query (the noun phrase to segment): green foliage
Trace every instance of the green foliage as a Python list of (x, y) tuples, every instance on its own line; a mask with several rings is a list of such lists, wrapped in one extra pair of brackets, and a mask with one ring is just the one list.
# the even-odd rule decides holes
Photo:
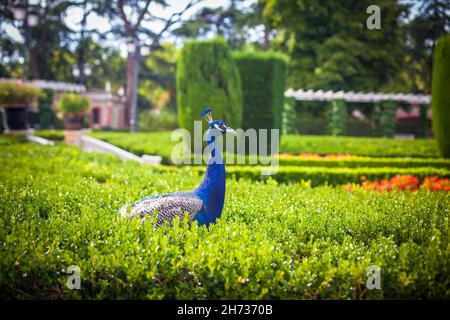
[(333, 100), (331, 108), (331, 115), (330, 117), (329, 128), (331, 135), (336, 136), (340, 136), (344, 135), (346, 131), (347, 119), (348, 115), (347, 114), (347, 109), (345, 100)]
[(282, 119), (282, 133), (285, 134), (295, 134), (299, 133), (296, 127), (296, 118), (297, 118), (295, 110), (295, 100), (296, 99), (292, 98), (285, 97), (284, 101), (284, 105)]
[[(310, 299), (449, 299), (448, 246), (448, 220), (450, 204), (450, 194), (426, 191), (381, 193), (357, 191), (350, 193), (339, 187), (322, 186), (313, 189), (307, 183), (279, 184), (272, 180), (257, 183), (244, 179), (228, 179), (226, 201), (223, 216), (210, 229), (180, 221), (155, 230), (152, 224), (121, 218), (117, 211), (120, 206), (148, 195), (194, 188), (202, 178), (190, 168), (168, 170), (131, 162), (125, 163), (111, 156), (83, 152), (76, 148), (62, 145), (46, 146), (23, 144), (15, 144), (0, 148), (0, 243), (0, 281), (1, 299)], [(380, 266), (382, 276), (382, 290), (367, 290), (366, 268), (371, 265)], [(69, 274), (65, 272), (70, 265), (78, 265), (81, 271), (81, 290), (69, 290), (66, 285)]]
[(356, 91), (373, 91), (380, 90), (405, 66), (404, 55), (405, 44), (402, 29), (399, 24), (401, 15), (407, 11), (407, 7), (395, 1), (390, 0), (376, 1), (381, 10), (382, 24), (382, 30), (368, 30), (365, 25), (368, 15), (365, 10), (373, 4), (372, 0), (353, 1), (344, 6), (337, 1), (303, 0), (299, 1), (273, 0), (264, 0), (265, 7), (264, 15), (279, 32), (273, 42), (273, 47), (288, 53), (291, 61), (288, 80), (288, 86), (293, 88)]
[(423, 138), (427, 137), (428, 133), (428, 116), (427, 118), (428, 110), (428, 105), (421, 104), (419, 108), (419, 122), (418, 126), (417, 135), (419, 138)]
[(223, 38), (209, 41), (195, 41), (186, 43), (180, 53), (177, 64), (177, 89), (178, 117), (180, 127), (185, 128), (193, 132), (194, 121), (200, 121), (199, 114), (206, 106), (213, 108), (213, 117), (225, 121), (233, 128), (237, 128), (241, 127), (242, 121), (242, 92), (239, 72), (233, 59), (229, 48)]
[(383, 108), (381, 103), (374, 103), (374, 107), (371, 118), (373, 122), (373, 128), (374, 126), (373, 135), (376, 137), (382, 137), (383, 133), (382, 122), (382, 112)]
[(425, 1), (421, 1), (420, 4), (415, 6), (414, 10), (410, 10), (414, 17), (405, 26), (407, 35), (404, 39), (408, 39), (408, 51), (405, 56), (407, 65), (403, 72), (409, 83), (412, 83), (412, 88), (407, 90), (402, 90), (399, 92), (423, 92), (430, 93), (432, 82), (432, 67), (433, 53), (435, 49), (436, 43), (440, 37), (449, 33), (450, 19), (448, 12), (450, 6), (448, 1), (436, 0), (429, 0)]
[(55, 130), (52, 129), (48, 130), (36, 130), (34, 134), (39, 137), (41, 137), (50, 140), (56, 141), (60, 141), (64, 140), (64, 134), (63, 130)]
[(52, 108), (54, 92), (50, 89), (44, 89), (41, 96), (38, 101), (38, 123), (40, 129), (47, 129), (51, 127), (57, 127), (62, 128), (62, 123), (56, 116)]
[(66, 113), (73, 113), (82, 112), (88, 110), (90, 106), (90, 102), (89, 102), (88, 98), (87, 98), (76, 93), (64, 93), (60, 98), (56, 104), (56, 106), (59, 112)]
[(167, 108), (160, 110), (148, 110), (142, 111), (139, 115), (138, 121), (138, 125), (139, 131), (146, 131), (165, 130), (176, 129), (178, 126), (177, 116), (175, 112), (172, 111)]
[[(288, 60), (286, 56), (276, 52), (235, 52), (233, 55), (239, 70), (241, 78), (243, 97), (243, 129), (268, 129), (267, 142), (267, 148), (264, 152), (271, 152), (271, 148), (272, 134), (270, 129), (279, 129), (281, 134), (284, 102), (284, 95), (286, 71)], [(261, 144), (257, 144), (257, 150), (263, 150)]]
[(441, 153), (445, 157), (450, 157), (450, 97), (449, 93), (450, 83), (450, 35), (448, 35), (443, 37), (439, 40), (434, 53), (432, 86), (432, 91), (433, 131)]
[[(436, 158), (440, 156), (435, 141), (430, 139), (402, 140), (379, 138), (342, 137), (322, 136), (283, 135), (281, 139), (280, 148), (280, 153), (290, 153), (294, 154), (305, 153), (334, 154), (341, 153), (346, 153), (355, 155), (377, 157), (401, 157)], [(178, 141), (171, 141), (171, 132), (159, 132), (137, 133), (133, 134), (122, 132), (97, 132), (95, 131), (88, 134), (96, 138), (109, 142), (138, 155), (147, 154), (159, 155), (163, 157), (163, 162), (169, 165), (172, 151)]]
[(347, 158), (332, 158), (334, 157), (326, 158), (308, 158), (291, 156), (289, 157), (279, 157), (279, 164), (283, 166), (297, 166), (304, 167), (308, 166), (317, 167), (337, 167), (354, 168), (365, 167), (372, 168), (376, 167), (405, 168), (432, 167), (450, 169), (450, 160), (441, 158), (391, 158), (383, 157), (385, 158), (354, 156)]
[(386, 137), (393, 138), (395, 133), (396, 112), (397, 106), (396, 102), (394, 101), (387, 101), (383, 103), (383, 136)]
[(301, 152), (310, 153), (328, 154), (345, 153), (364, 156), (387, 157), (419, 157), (424, 158), (435, 157), (439, 157), (437, 146), (435, 141), (430, 139), (401, 140), (382, 138), (354, 137), (309, 136), (297, 135), (284, 135), (281, 140), (280, 149), (280, 153), (287, 152), (297, 154)]
[(175, 112), (176, 110), (176, 83), (175, 79), (176, 71), (176, 64), (178, 52), (175, 45), (168, 43), (162, 43), (159, 49), (152, 51), (152, 54), (147, 57), (140, 69), (141, 77), (140, 77), (138, 93), (141, 97), (150, 102), (152, 109), (170, 109), (170, 111)]
[[(370, 180), (378, 180), (387, 179), (397, 175), (402, 175), (406, 174), (416, 176), (420, 179), (430, 176), (438, 176), (446, 178), (450, 178), (450, 170), (446, 169), (424, 167), (420, 168), (401, 168), (379, 167), (378, 168), (366, 167), (349, 168), (343, 167), (336, 168), (330, 167), (310, 167), (284, 166), (279, 167), (277, 171), (271, 178), (281, 183), (294, 182), (309, 181), (313, 187), (325, 184), (336, 185), (361, 182), (360, 176), (364, 176)], [(260, 175), (264, 167), (258, 166), (232, 166), (228, 165), (226, 171), (228, 176), (234, 176), (237, 178), (243, 178), (255, 180), (260, 180), (267, 179), (267, 176)], [(198, 167), (194, 168), (200, 172), (205, 172), (205, 167)]]
[(34, 102), (42, 95), (41, 90), (31, 85), (13, 82), (0, 82), (0, 105), (12, 105), (29, 104)]
[(242, 86), (244, 111), (243, 112), (243, 128), (268, 129), (274, 128), (281, 129), (284, 103), (285, 78), (288, 59), (286, 56), (276, 52), (234, 52), (233, 57), (238, 67), (240, 74)]
[[(225, 38), (230, 47), (234, 50), (242, 49), (247, 46), (252, 45), (260, 48), (265, 45), (260, 43), (255, 37), (255, 29), (266, 23), (262, 20), (262, 3), (256, 2), (246, 5), (241, 2), (231, 1), (228, 6), (224, 5), (219, 7), (205, 7), (196, 12), (189, 20), (180, 23), (180, 26), (172, 31), (175, 36), (189, 39), (209, 38), (213, 35)], [(271, 31), (265, 25), (265, 32)]]

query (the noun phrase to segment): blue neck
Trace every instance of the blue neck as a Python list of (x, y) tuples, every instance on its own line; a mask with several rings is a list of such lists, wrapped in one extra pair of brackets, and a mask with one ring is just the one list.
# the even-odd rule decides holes
[(220, 150), (216, 146), (215, 138), (211, 137), (208, 141), (208, 147), (211, 153), (208, 162), (205, 176), (203, 181), (195, 190), (196, 195), (203, 200), (204, 206), (204, 210), (203, 210), (195, 216), (194, 221), (198, 221), (199, 225), (204, 225), (208, 226), (210, 223), (214, 223), (221, 215), (224, 203), (225, 193), (225, 168)]

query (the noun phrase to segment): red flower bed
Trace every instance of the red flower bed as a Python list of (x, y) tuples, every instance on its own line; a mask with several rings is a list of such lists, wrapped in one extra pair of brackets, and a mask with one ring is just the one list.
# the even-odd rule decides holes
[(419, 189), (424, 189), (430, 191), (450, 191), (450, 179), (440, 178), (436, 176), (430, 177), (426, 177), (420, 184), (418, 178), (414, 176), (410, 175), (397, 175), (389, 179), (383, 179), (379, 181), (375, 181), (367, 180), (365, 176), (361, 176), (362, 184), (358, 186), (358, 185), (347, 184), (345, 187), (348, 191), (352, 191), (355, 187), (364, 190), (369, 191), (373, 191), (375, 190), (380, 192), (385, 191), (415, 191)]
[(331, 154), (323, 155), (323, 156), (317, 153), (301, 153), (298, 155), (294, 155), (291, 153), (283, 153), (278, 156), (283, 158), (290, 157), (300, 158), (309, 159), (343, 159), (350, 158), (353, 156), (349, 154)]

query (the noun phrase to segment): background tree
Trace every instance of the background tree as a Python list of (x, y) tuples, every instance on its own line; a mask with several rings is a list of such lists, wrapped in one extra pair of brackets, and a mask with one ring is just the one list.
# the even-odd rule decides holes
[[(176, 84), (175, 80), (177, 53), (178, 53), (176, 46), (169, 43), (162, 43), (159, 50), (155, 50), (145, 61), (141, 70), (142, 80), (139, 87), (139, 97), (148, 102), (151, 108), (159, 110), (167, 108), (174, 112), (176, 111)], [(141, 102), (138, 106), (142, 106)]]
[[(130, 128), (133, 132), (137, 123), (135, 117), (137, 111), (133, 109), (137, 104), (137, 97), (136, 93), (137, 87), (135, 84), (138, 71), (139, 55), (138, 51), (140, 45), (145, 45), (151, 48), (156, 48), (164, 33), (181, 20), (183, 13), (199, 2), (199, 0), (190, 0), (187, 4), (181, 11), (175, 12), (166, 18), (156, 16), (152, 10), (151, 4), (159, 5), (164, 8), (168, 8), (168, 3), (164, 0), (115, 0), (111, 1), (103, 0), (98, 0), (97, 12), (109, 18), (111, 25), (110, 33), (114, 34), (119, 39), (127, 39), (128, 43), (132, 42), (137, 46), (136, 50), (131, 51), (129, 50), (126, 63), (126, 88), (127, 106), (125, 116), (125, 122), (131, 124)], [(158, 30), (153, 30), (148, 27), (148, 23), (155, 22), (161, 22), (163, 26)]]
[(177, 28), (172, 31), (174, 35), (181, 38), (192, 39), (200, 38), (205, 39), (216, 37), (221, 37), (226, 39), (230, 48), (235, 50), (242, 49), (247, 46), (252, 45), (259, 49), (268, 50), (269, 46), (270, 35), (272, 30), (269, 24), (264, 20), (262, 15), (264, 4), (258, 1), (248, 5), (248, 1), (238, 0), (231, 0), (229, 5), (215, 8), (206, 7), (201, 9), (189, 19), (184, 22)]
[(365, 10), (374, 1), (366, 0), (346, 1), (344, 6), (342, 2), (311, 0), (292, 1), (280, 0), (262, 0), (265, 5), (264, 16), (272, 21), (273, 25), (277, 28), (277, 36), (274, 42), (274, 47), (287, 52), (291, 59), (290, 72), (288, 80), (289, 87), (299, 88), (353, 90), (380, 90), (393, 87), (393, 78), (403, 65), (403, 45), (399, 17), (405, 12), (407, 7), (399, 4), (393, 0), (385, 0), (376, 2), (381, 7), (382, 25), (382, 30), (370, 30), (365, 26), (368, 15)]
[(408, 48), (407, 56), (408, 60), (408, 68), (406, 68), (406, 73), (407, 77), (413, 80), (410, 90), (417, 92), (417, 91), (429, 93), (431, 88), (431, 74), (433, 59), (433, 54), (436, 44), (438, 38), (446, 34), (450, 31), (450, 2), (447, 0), (429, 0), (425, 1), (421, 1), (417, 8), (417, 14), (406, 27), (406, 33)]
[(48, 0), (42, 8), (36, 11), (39, 17), (38, 26), (30, 27), (25, 19), (23, 26), (21, 21), (15, 20), (12, 11), (13, 5), (13, 1), (7, 1), (5, 6), (1, 7), (0, 13), (0, 17), (4, 22), (14, 26), (18, 30), (22, 30), (23, 40), (28, 58), (27, 75), (34, 79), (52, 79), (56, 76), (48, 66), (50, 65), (53, 57), (49, 53), (53, 52), (55, 48), (59, 48), (64, 49), (69, 45), (70, 41), (69, 35), (70, 31), (67, 27), (64, 19), (70, 6), (78, 4), (74, 1), (58, 0)]

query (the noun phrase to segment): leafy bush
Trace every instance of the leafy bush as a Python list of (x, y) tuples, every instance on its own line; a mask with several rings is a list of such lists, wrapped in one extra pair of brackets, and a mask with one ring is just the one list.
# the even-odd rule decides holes
[[(312, 153), (327, 154), (347, 153), (355, 155), (379, 157), (406, 157), (435, 158), (440, 156), (436, 144), (434, 140), (399, 140), (380, 138), (335, 137), (324, 136), (283, 135), (281, 138), (280, 149), (281, 153), (286, 153), (298, 154), (302, 152)], [(171, 154), (173, 147), (179, 142), (171, 140), (171, 132), (163, 132), (141, 133), (133, 134), (122, 132), (92, 132), (88, 134), (116, 145), (138, 155), (147, 154), (153, 154), (162, 156), (166, 164), (170, 163)], [(400, 165), (387, 165), (397, 167)]]
[(39, 98), (41, 94), (41, 90), (31, 85), (13, 82), (0, 82), (0, 106), (20, 104), (29, 104), (35, 102)]
[(145, 110), (139, 114), (138, 125), (140, 131), (152, 131), (161, 130), (176, 129), (178, 126), (177, 116), (175, 112), (165, 109), (161, 110)]
[(295, 100), (292, 98), (285, 98), (284, 103), (283, 113), (282, 120), (282, 133), (285, 134), (297, 134), (299, 133), (296, 127), (296, 114), (294, 104), (295, 106)]
[(426, 138), (428, 134), (428, 119), (427, 115), (428, 111), (428, 105), (421, 104), (419, 108), (419, 119), (418, 124), (417, 137), (422, 138)]
[(61, 95), (61, 96), (56, 105), (58, 111), (64, 113), (74, 113), (83, 112), (89, 109), (90, 105), (89, 99), (76, 93), (65, 93)]
[(313, 153), (326, 154), (347, 153), (355, 155), (382, 157), (420, 157), (424, 158), (435, 157), (439, 157), (437, 146), (435, 141), (430, 139), (403, 140), (382, 138), (354, 137), (309, 136), (297, 135), (284, 135), (281, 140), (280, 147), (280, 152), (298, 153), (302, 152)]
[(450, 96), (448, 91), (450, 87), (450, 34), (439, 38), (434, 54), (432, 82), (432, 101), (433, 131), (441, 153), (445, 157), (450, 157)]
[(329, 128), (331, 135), (335, 136), (339, 136), (343, 135), (346, 131), (347, 117), (347, 109), (345, 100), (340, 99), (340, 100), (332, 100), (331, 114)]
[(396, 112), (397, 106), (395, 101), (387, 101), (383, 103), (383, 133), (384, 137), (386, 137), (393, 138), (395, 134)]
[(242, 91), (239, 73), (227, 44), (223, 38), (209, 41), (195, 41), (186, 43), (180, 53), (177, 63), (177, 76), (176, 74), (177, 88), (178, 118), (180, 127), (185, 128), (193, 132), (194, 121), (199, 121), (199, 114), (207, 105), (213, 109), (213, 117), (225, 121), (233, 128), (237, 128), (241, 127), (242, 121)]
[[(278, 184), (272, 180), (257, 183), (246, 180), (228, 179), (224, 214), (211, 228), (200, 227), (195, 223), (189, 226), (184, 221), (154, 230), (153, 225), (121, 218), (116, 211), (120, 206), (150, 194), (194, 188), (202, 178), (188, 168), (168, 170), (131, 162), (125, 163), (111, 156), (82, 152), (76, 148), (63, 145), (47, 146), (20, 144), (0, 148), (0, 240), (0, 298), (91, 299), (348, 299), (449, 299), (450, 277), (448, 271), (448, 220), (450, 204), (450, 194), (426, 191), (385, 193), (356, 191), (349, 193), (342, 187), (327, 187), (310, 188), (307, 184)], [(366, 270), (371, 264), (381, 267), (382, 290), (369, 290), (366, 286)], [(69, 265), (79, 265), (81, 273), (81, 290), (69, 290), (66, 285)]]
[(243, 99), (243, 121), (242, 125), (244, 129), (252, 128), (259, 129), (268, 129), (272, 128), (281, 129), (284, 100), (285, 81), (288, 58), (281, 53), (271, 52), (234, 52), (233, 57), (239, 70), (242, 85)]
[[(269, 177), (281, 183), (292, 182), (310, 181), (312, 186), (318, 186), (323, 184), (338, 185), (351, 182), (355, 183), (360, 181), (360, 177), (364, 175), (368, 179), (375, 180), (388, 179), (397, 175), (412, 175), (416, 176), (420, 179), (431, 176), (450, 177), (450, 170), (446, 169), (425, 167), (419, 168), (397, 168), (383, 167), (379, 168), (363, 167), (353, 168), (311, 167), (280, 166), (275, 175)], [(228, 165), (226, 169), (227, 175), (239, 178), (245, 178), (255, 180), (263, 180), (268, 177), (261, 175), (262, 166), (252, 166), (238, 165), (234, 166)], [(193, 169), (202, 173), (205, 171), (205, 167), (196, 167)]]
[(372, 118), (374, 128), (373, 132), (373, 136), (378, 137), (382, 137), (383, 135), (382, 118), (382, 114), (383, 110), (381, 101), (376, 103), (374, 103), (374, 107), (371, 118)]
[(64, 127), (61, 120), (57, 118), (53, 110), (52, 110), (54, 91), (50, 89), (46, 89), (42, 90), (42, 94), (43, 93), (40, 97), (38, 101), (38, 129), (60, 128)]
[(299, 166), (303, 167), (307, 166), (326, 167), (345, 167), (349, 168), (368, 167), (385, 167), (404, 168), (427, 167), (445, 168), (450, 170), (450, 160), (439, 158), (388, 158), (366, 157), (355, 156), (344, 158), (308, 158), (297, 156), (289, 156), (285, 157), (279, 157), (279, 164), (289, 166)]
[(48, 129), (50, 130), (36, 130), (34, 134), (39, 137), (41, 137), (50, 140), (56, 141), (60, 141), (64, 140), (64, 135), (63, 130), (54, 130)]

